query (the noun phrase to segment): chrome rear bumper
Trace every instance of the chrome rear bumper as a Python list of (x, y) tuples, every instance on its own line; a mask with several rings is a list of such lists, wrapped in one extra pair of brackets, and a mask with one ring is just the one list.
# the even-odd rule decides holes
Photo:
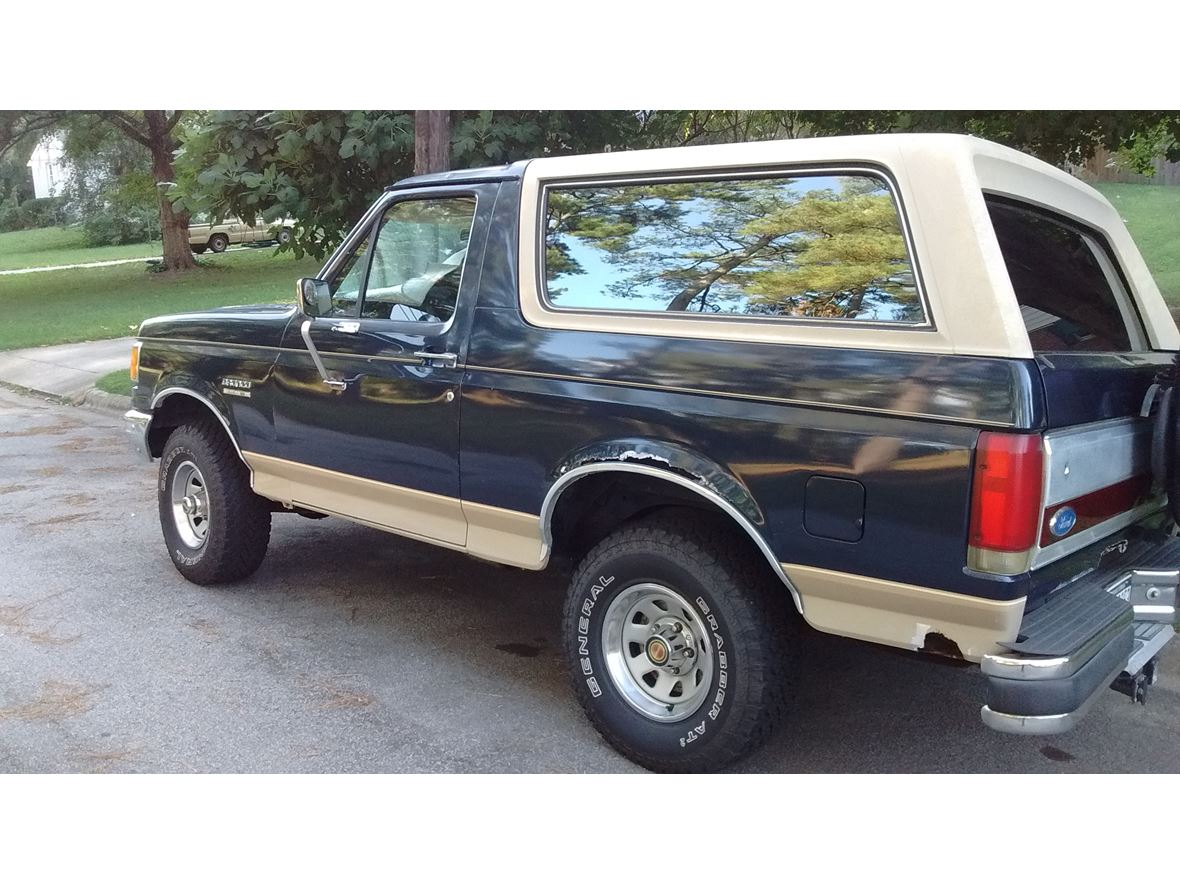
[(995, 730), (1015, 734), (1048, 735), (1071, 730), (1108, 685), (1140, 701), (1154, 678), (1155, 657), (1174, 636), (1180, 621), (1178, 598), (1180, 568), (1159, 568), (1160, 560), (1180, 563), (1180, 539), (1172, 539), (1114, 578), (1086, 582), (1026, 620), (1031, 636), (1022, 635), (1011, 651), (984, 656), (980, 666), (988, 681), (988, 702), (981, 709), (982, 721)]

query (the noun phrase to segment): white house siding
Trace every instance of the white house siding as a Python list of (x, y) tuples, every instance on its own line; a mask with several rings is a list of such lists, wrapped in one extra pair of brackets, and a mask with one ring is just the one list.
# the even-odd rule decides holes
[(31, 171), (33, 179), (35, 197), (40, 198), (57, 196), (62, 193), (70, 176), (69, 167), (65, 161), (62, 142), (57, 136), (50, 136), (40, 142), (33, 152), (27, 164)]

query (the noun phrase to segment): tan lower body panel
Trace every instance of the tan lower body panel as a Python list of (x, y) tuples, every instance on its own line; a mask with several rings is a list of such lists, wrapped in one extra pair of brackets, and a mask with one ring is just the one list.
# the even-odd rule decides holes
[(548, 557), (541, 537), (540, 518), (536, 515), (464, 501), (461, 506), (468, 522), (467, 552), (482, 558), (535, 570), (544, 568)]
[(458, 499), (385, 483), (252, 452), (242, 452), (252, 472), (252, 487), (258, 495), (283, 503), (347, 518), (367, 525), (463, 551), (488, 560), (533, 569), (544, 567), (545, 559), (538, 516), (478, 504), (464, 503)]
[(998, 601), (812, 567), (782, 563), (783, 570), (802, 598), (804, 619), (812, 626), (821, 631), (908, 649), (919, 649), (926, 645), (928, 634), (940, 634), (955, 643), (965, 658), (976, 661), (999, 648), (999, 643), (1015, 640), (1023, 616), (1025, 599)]

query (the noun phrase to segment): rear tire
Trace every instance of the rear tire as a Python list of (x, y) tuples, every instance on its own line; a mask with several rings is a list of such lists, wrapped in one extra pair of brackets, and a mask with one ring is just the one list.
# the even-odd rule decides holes
[(182, 425), (169, 436), (162, 453), (158, 485), (158, 505), (163, 534), (175, 567), (189, 581), (203, 585), (235, 581), (249, 576), (260, 566), (268, 545), (271, 523), (270, 502), (252, 493), (247, 470), (222, 427), (209, 421)]
[(276, 241), (279, 245), (285, 245), (290, 242), (292, 236), (292, 232), (290, 228), (286, 228), (284, 227), (277, 232)]
[(228, 238), (224, 235), (220, 234), (215, 234), (208, 240), (208, 248), (215, 253), (221, 253), (225, 251), (229, 244)]
[(196, 254), (202, 254), (206, 251), (207, 247), (206, 245), (192, 245), (191, 250)]
[(669, 510), (619, 529), (590, 550), (574, 574), (566, 600), (563, 639), (575, 691), (585, 712), (604, 738), (626, 757), (651, 770), (666, 772), (711, 771), (729, 766), (757, 748), (769, 737), (787, 707), (794, 668), (788, 630), (794, 622), (786, 590), (727, 524), (691, 510)]

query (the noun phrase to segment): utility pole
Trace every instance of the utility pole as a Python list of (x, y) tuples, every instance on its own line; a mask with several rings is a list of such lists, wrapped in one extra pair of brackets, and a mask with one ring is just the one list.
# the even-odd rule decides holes
[(450, 168), (450, 112), (446, 110), (416, 110), (414, 118), (415, 126), (415, 174), (423, 174), (446, 171)]

